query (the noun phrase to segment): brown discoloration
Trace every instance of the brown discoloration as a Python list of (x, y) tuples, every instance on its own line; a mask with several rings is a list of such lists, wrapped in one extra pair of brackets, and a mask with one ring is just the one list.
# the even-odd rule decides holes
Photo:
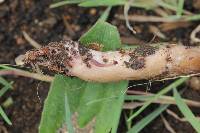
[(113, 63), (114, 65), (118, 64), (118, 62), (114, 60)]
[(119, 51), (120, 55), (121, 53), (122, 55), (126, 53), (126, 51), (124, 49), (120, 48)]
[(82, 45), (80, 45), (78, 46), (79, 54), (82, 56), (84, 56), (88, 54), (89, 51), (90, 50)]
[(130, 58), (128, 62), (126, 61), (124, 62), (127, 68), (131, 68), (135, 70), (141, 69), (145, 67), (145, 59), (147, 56), (155, 54), (155, 52), (157, 48), (149, 45), (142, 45), (140, 46), (133, 50), (134, 51), (129, 53)]
[(89, 62), (92, 58), (93, 57), (92, 54), (91, 54), (89, 49), (81, 45), (78, 46), (79, 52), (79, 53), (82, 57), (83, 61), (86, 65), (87, 67), (91, 68), (91, 66)]
[(155, 54), (156, 49), (157, 49), (159, 48), (148, 45), (142, 45), (138, 47), (134, 50), (134, 54), (137, 56), (141, 56), (145, 57), (150, 55)]
[(132, 61), (126, 62), (127, 61), (124, 62), (127, 68), (131, 68), (135, 70), (141, 69), (145, 67), (145, 59), (143, 57), (140, 57), (132, 59)]
[[(36, 50), (29, 51), (25, 54), (27, 55), (25, 59), (24, 60), (25, 64), (27, 64), (31, 63), (36, 64), (40, 66), (45, 66), (49, 68), (47, 69), (54, 71), (67, 74), (68, 73), (68, 69), (66, 68), (71, 68), (72, 66), (71, 61), (73, 60), (72, 56), (77, 56), (78, 51), (74, 48), (76, 44), (72, 41), (61, 41), (59, 42), (53, 42), (49, 43), (49, 45)], [(68, 47), (65, 47), (65, 45), (68, 46), (70, 46)]]
[(108, 62), (108, 59), (107, 58), (103, 58), (103, 62), (106, 63)]
[(136, 70), (141, 69), (145, 67), (145, 59), (143, 58), (137, 58), (132, 62), (131, 67), (132, 69)]
[(167, 46), (165, 47), (169, 49), (174, 47), (178, 45), (176, 44), (167, 44), (169, 45), (165, 45)]
[(166, 57), (166, 61), (168, 62), (172, 62), (172, 59), (170, 55), (168, 54)]
[(103, 47), (103, 45), (96, 43), (93, 43), (89, 44), (88, 48), (98, 51), (100, 51)]
[(185, 49), (190, 49), (195, 46), (185, 46)]

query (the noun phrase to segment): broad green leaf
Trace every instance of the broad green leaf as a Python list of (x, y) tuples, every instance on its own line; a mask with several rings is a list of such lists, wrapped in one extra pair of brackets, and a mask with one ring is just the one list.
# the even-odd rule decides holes
[(71, 112), (73, 112), (77, 111), (77, 109), (79, 106), (80, 100), (84, 91), (84, 90), (86, 86), (86, 82), (80, 79), (73, 77), (75, 78), (71, 79), (68, 77), (64, 77), (63, 75), (63, 77), (65, 81), (64, 83), (66, 84), (64, 85), (66, 88), (70, 108)]
[(11, 121), (9, 119), (3, 110), (1, 106), (0, 107), (0, 111), (1, 117), (5, 120), (7, 124), (12, 125)]
[(96, 101), (98, 99), (104, 98), (106, 96), (104, 96), (107, 89), (110, 89), (106, 87), (101, 87), (104, 85), (101, 83), (87, 83), (87, 87), (86, 85), (84, 93), (83, 95), (80, 101), (81, 101), (80, 104), (78, 111), (78, 122), (80, 126), (80, 127), (84, 127), (88, 122), (92, 120), (94, 116), (98, 113), (101, 108), (102, 103), (100, 102), (96, 102), (92, 104), (89, 103)]
[(85, 45), (87, 46), (91, 44), (92, 43), (98, 43), (102, 45), (104, 45), (103, 50), (103, 51), (112, 50), (116, 50), (116, 49), (121, 47), (121, 43), (119, 34), (116, 27), (106, 22), (99, 20), (91, 29), (80, 38), (80, 42)]
[[(83, 81), (80, 80), (75, 78), (72, 79), (68, 77), (68, 78), (63, 76), (57, 75), (51, 85), (51, 87), (46, 100), (45, 99), (44, 108), (42, 113), (41, 124), (40, 122), (39, 132), (42, 133), (54, 133), (65, 124), (67, 123), (67, 127), (69, 132), (73, 132), (73, 129), (72, 124), (70, 120), (71, 116), (71, 110), (75, 110), (79, 103), (79, 99), (81, 92), (84, 88)], [(72, 97), (71, 95), (76, 95), (76, 97)], [(75, 84), (71, 84), (74, 82), (75, 82)]]
[(122, 106), (124, 102), (124, 95), (127, 89), (128, 85), (128, 81), (120, 81), (122, 82), (114, 83), (110, 83), (106, 84), (106, 88), (108, 89), (105, 94), (105, 98), (102, 100), (103, 104), (101, 109), (99, 113), (96, 118), (96, 120), (95, 133), (109, 133), (109, 130), (110, 132), (112, 128), (112, 133), (116, 133), (117, 131), (118, 124), (121, 112)]
[(173, 88), (173, 91), (176, 102), (179, 109), (188, 121), (198, 133), (200, 133), (200, 122), (194, 115), (189, 108), (184, 102), (179, 94), (175, 88)]
[(145, 117), (133, 126), (128, 132), (129, 133), (138, 133), (139, 132), (147, 125), (159, 115), (165, 110), (166, 110), (166, 108), (170, 105), (160, 105), (160, 107), (159, 107), (148, 115), (148, 116)]

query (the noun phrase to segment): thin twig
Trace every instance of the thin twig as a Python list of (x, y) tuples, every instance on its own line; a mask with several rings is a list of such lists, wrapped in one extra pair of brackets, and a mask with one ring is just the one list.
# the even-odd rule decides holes
[(145, 103), (141, 102), (132, 102), (128, 103), (124, 103), (123, 105), (123, 109), (134, 109), (143, 105)]
[(42, 46), (34, 40), (24, 31), (22, 31), (24, 37), (32, 46), (36, 48), (40, 48)]
[(162, 120), (164, 124), (166, 129), (171, 133), (177, 133), (175, 131), (170, 125), (163, 115), (162, 114), (160, 115)]
[(155, 12), (160, 16), (165, 17), (169, 15), (164, 9), (160, 8), (155, 8), (154, 11)]
[(122, 43), (125, 44), (137, 45), (141, 45), (145, 44), (145, 42), (133, 36), (129, 37), (121, 37)]
[[(179, 21), (177, 22), (187, 21), (187, 20), (182, 18), (178, 19), (173, 19), (165, 17), (151, 16), (136, 15), (129, 15), (128, 18), (129, 21), (140, 22), (175, 22)], [(118, 19), (122, 20), (126, 20), (126, 18), (122, 15), (116, 15), (115, 17)]]
[[(185, 118), (181, 118), (174, 112), (168, 109), (167, 108), (166, 112), (173, 117), (178, 120), (182, 122), (187, 122), (187, 119)], [(200, 119), (200, 117), (195, 117), (198, 119)]]
[(15, 75), (27, 77), (32, 78), (38, 80), (49, 82), (52, 82), (54, 78), (50, 76), (40, 74), (36, 73), (32, 73), (30, 72), (17, 69), (13, 69), (9, 70), (1, 70), (0, 73), (1, 77), (3, 75)]
[(136, 32), (130, 24), (128, 16), (128, 12), (130, 8), (130, 2), (126, 2), (124, 6), (124, 15), (127, 28), (133, 32), (135, 35), (136, 33)]
[(64, 21), (65, 28), (71, 37), (75, 36), (75, 33), (72, 29), (70, 25), (64, 15), (62, 15), (63, 23)]
[(166, 38), (165, 34), (162, 33), (159, 28), (153, 25), (150, 25), (149, 28), (150, 32), (151, 32), (155, 35), (163, 39), (167, 39)]
[(190, 26), (193, 24), (190, 22), (172, 22), (170, 23), (163, 23), (159, 25), (159, 29), (164, 32), (177, 29), (180, 28), (185, 28)]

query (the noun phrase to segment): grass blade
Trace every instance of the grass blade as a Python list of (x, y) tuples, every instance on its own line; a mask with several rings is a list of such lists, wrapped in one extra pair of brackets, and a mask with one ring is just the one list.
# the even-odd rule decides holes
[(7, 124), (12, 125), (11, 121), (9, 119), (3, 110), (1, 106), (0, 107), (0, 113), (2, 117), (7, 123)]
[(176, 102), (179, 109), (188, 121), (198, 133), (200, 133), (200, 121), (197, 119), (196, 118), (189, 108), (183, 101), (181, 97), (175, 88), (174, 87), (173, 91)]
[(100, 17), (99, 20), (106, 21), (110, 13), (110, 11), (112, 7), (110, 7), (112, 6), (108, 7)]
[(160, 97), (162, 95), (168, 92), (172, 89), (177, 87), (187, 80), (189, 78), (187, 77), (183, 77), (185, 78), (181, 78), (172, 83), (168, 86), (163, 89), (158, 93), (154, 96), (156, 97), (154, 97), (148, 101), (144, 103), (144, 105), (130, 117), (127, 121), (130, 121), (138, 115), (147, 107), (154, 101)]
[(74, 133), (73, 125), (71, 119), (71, 113), (69, 104), (67, 95), (67, 91), (65, 91), (65, 97), (64, 95), (65, 103), (65, 122), (67, 126), (68, 132), (70, 133)]
[(6, 91), (10, 89), (8, 86), (4, 86), (0, 91), (0, 97), (2, 97), (5, 93)]
[[(64, 126), (62, 125), (67, 123), (67, 128), (69, 133), (74, 133), (71, 120), (71, 114), (72, 106), (76, 106), (73, 104), (79, 104), (72, 101), (69, 101), (73, 99), (69, 99), (69, 93), (71, 94), (73, 94), (69, 92), (69, 90), (74, 91), (76, 91), (75, 89), (79, 88), (81, 83), (83, 83), (81, 81), (79, 82), (75, 79), (70, 79), (72, 78), (62, 76), (60, 75), (56, 75), (54, 80), (51, 85), (50, 90), (44, 104), (44, 108), (42, 114), (42, 116), (39, 128), (39, 133), (55, 133), (60, 128)], [(79, 98), (78, 94), (76, 98), (75, 100)], [(72, 84), (73, 82), (74, 80), (76, 84)], [(80, 91), (80, 90), (76, 90), (78, 91)], [(72, 102), (74, 103), (72, 104), (71, 104)]]
[(178, 5), (177, 10), (176, 14), (177, 12), (177, 16), (181, 17), (181, 16), (183, 12), (184, 0), (178, 0)]
[(0, 83), (4, 85), (5, 86), (9, 86), (7, 87), (12, 88), (12, 86), (9, 82), (4, 79), (5, 78), (0, 77)]
[(166, 110), (166, 108), (170, 105), (162, 105), (159, 107), (147, 116), (145, 117), (135, 125), (127, 132), (130, 133), (134, 133), (132, 132), (137, 133), (141, 131), (141, 130), (153, 120), (165, 110)]

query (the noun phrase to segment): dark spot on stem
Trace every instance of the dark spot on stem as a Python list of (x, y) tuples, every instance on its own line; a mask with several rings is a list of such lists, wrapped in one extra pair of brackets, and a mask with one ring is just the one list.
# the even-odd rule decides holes
[(103, 62), (107, 63), (108, 61), (108, 59), (104, 58), (103, 57)]
[(127, 68), (131, 68), (135, 70), (137, 70), (141, 69), (145, 67), (145, 58), (141, 57), (138, 57), (133, 59), (132, 57), (131, 61), (127, 62), (127, 61), (124, 62)]
[(118, 64), (118, 62), (114, 60), (113, 63), (114, 65)]
[(144, 57), (155, 54), (156, 49), (157, 49), (159, 48), (148, 45), (141, 45), (134, 50), (134, 54), (137, 56), (143, 56)]
[(86, 66), (90, 68), (91, 66), (89, 63), (89, 62), (92, 58), (93, 57), (92, 54), (91, 54), (89, 49), (81, 45), (78, 46), (79, 53), (82, 57), (83, 61), (86, 65)]

